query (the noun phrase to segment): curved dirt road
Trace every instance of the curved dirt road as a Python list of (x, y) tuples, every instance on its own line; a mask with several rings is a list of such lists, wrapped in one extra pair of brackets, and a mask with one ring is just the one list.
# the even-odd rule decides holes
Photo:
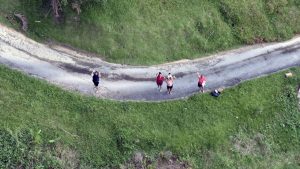
[[(26, 73), (46, 80), (67, 89), (75, 90), (85, 94), (98, 96), (104, 98), (120, 100), (130, 100), (157, 101), (182, 98), (193, 94), (198, 91), (197, 84), (197, 77), (196, 72), (200, 72), (206, 75), (208, 80), (207, 85), (207, 90), (214, 89), (220, 87), (227, 87), (235, 85), (245, 80), (268, 74), (291, 67), (300, 66), (300, 36), (289, 41), (281, 43), (263, 44), (247, 47), (218, 54), (207, 58), (194, 60), (185, 60), (166, 64), (147, 67), (139, 66), (130, 66), (108, 63), (88, 54), (81, 53), (59, 46), (40, 44), (26, 37), (20, 33), (4, 26), (0, 24), (0, 63), (22, 71)], [(155, 82), (155, 76), (158, 71), (162, 71), (165, 75), (170, 72), (177, 77), (174, 86), (174, 93), (171, 95), (167, 95), (165, 85), (161, 93), (157, 90)], [(93, 69), (99, 70), (103, 77), (100, 82), (101, 90), (98, 94), (94, 93), (90, 74)]]

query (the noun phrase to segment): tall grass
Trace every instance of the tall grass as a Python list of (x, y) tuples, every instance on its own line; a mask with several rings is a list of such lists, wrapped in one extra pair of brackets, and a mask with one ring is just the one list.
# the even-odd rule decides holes
[(143, 1), (139, 0), (103, 1), (100, 3), (86, 3), (82, 8), (82, 12), (78, 20), (76, 14), (70, 8), (66, 7), (64, 15), (65, 19), (59, 24), (55, 24), (48, 9), (38, 0), (11, 1), (1, 0), (1, 18), (11, 11), (16, 10), (25, 13), (30, 22), (29, 31), (29, 35), (37, 39), (48, 40), (50, 39), (64, 43), (89, 51), (97, 53), (102, 57), (109, 61), (114, 62), (138, 65), (142, 64), (146, 65), (167, 62), (187, 58), (191, 59), (200, 57), (223, 50), (235, 47), (239, 45), (282, 40), (289, 38), (300, 31), (300, 6), (298, 0), (255, 0), (251, 1), (243, 0), (222, 0), (218, 1), (210, 0), (190, 0), (186, 1), (176, 0), (151, 0)]
[[(237, 168), (241, 167), (260, 168), (279, 168), (288, 167), (292, 168), (299, 167), (300, 133), (300, 117), (296, 95), (296, 87), (300, 80), (300, 68), (291, 69), (295, 76), (289, 79), (285, 79), (282, 72), (274, 75), (247, 82), (230, 89), (225, 90), (221, 96), (217, 99), (206, 94), (193, 96), (186, 100), (156, 103), (115, 102), (93, 98), (67, 92), (46, 83), (26, 76), (1, 66), (0, 71), (0, 126), (13, 131), (21, 129), (27, 129), (36, 132), (40, 131), (41, 141), (47, 148), (52, 141), (52, 155), (60, 157), (56, 146), (60, 145), (69, 152), (76, 155), (75, 164), (97, 168), (117, 166), (129, 160), (137, 150), (143, 152), (153, 160), (163, 151), (171, 151), (182, 160), (188, 161), (193, 168)], [(16, 156), (10, 156), (13, 160)]]

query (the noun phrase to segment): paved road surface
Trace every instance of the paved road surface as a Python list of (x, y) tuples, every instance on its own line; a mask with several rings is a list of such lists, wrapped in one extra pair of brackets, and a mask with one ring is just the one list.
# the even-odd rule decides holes
[[(87, 53), (81, 53), (64, 47), (48, 44), (47, 45), (38, 43), (7, 27), (0, 25), (0, 63), (19, 70), (36, 77), (44, 79), (65, 89), (71, 89), (86, 94), (110, 99), (125, 100), (159, 101), (186, 97), (198, 92), (197, 83), (197, 76), (196, 72), (200, 72), (206, 75), (208, 80), (207, 85), (207, 90), (211, 90), (216, 88), (233, 86), (243, 81), (279, 71), (291, 67), (300, 66), (300, 36), (289, 41), (281, 43), (262, 44), (229, 51), (214, 55), (203, 59), (191, 60), (183, 60), (176, 62), (147, 67), (141, 66), (131, 66), (108, 63)], [(177, 77), (174, 86), (174, 92), (171, 96), (166, 93), (166, 87), (164, 83), (163, 92), (159, 92), (156, 87), (155, 80), (155, 74), (160, 71), (166, 75), (169, 71)], [(97, 95), (93, 90), (90, 73), (94, 69), (99, 70), (103, 77), (100, 82), (101, 90)]]

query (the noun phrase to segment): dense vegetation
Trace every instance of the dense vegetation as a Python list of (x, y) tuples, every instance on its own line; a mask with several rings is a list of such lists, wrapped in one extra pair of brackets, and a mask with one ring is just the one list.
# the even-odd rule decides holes
[(291, 78), (284, 78), (283, 73), (278, 73), (271, 76), (249, 81), (230, 89), (225, 90), (221, 97), (216, 99), (206, 94), (192, 96), (187, 100), (157, 103), (116, 102), (98, 99), (64, 91), (43, 81), (38, 80), (0, 66), (0, 127), (0, 168), (28, 168), (32, 165), (36, 168), (73, 168), (77, 167), (86, 168), (117, 167), (130, 159), (136, 151), (144, 152), (153, 162), (162, 151), (170, 151), (178, 156), (182, 161), (186, 161), (194, 168), (300, 168), (300, 115), (296, 93), (297, 85), (300, 81), (300, 68), (291, 68), (295, 76)]
[(54, 19), (49, 2), (51, 0), (0, 0), (0, 21), (18, 27), (16, 22), (12, 17), (9, 22), (5, 17), (11, 16), (12, 12), (20, 12), (25, 14), (29, 21), (29, 30), (28, 34), (32, 37), (42, 40), (53, 40), (64, 43), (89, 51), (97, 53), (107, 60), (114, 62), (132, 64), (150, 64), (161, 63), (186, 58), (192, 58), (201, 57), (208, 54), (240, 45), (257, 43), (269, 41), (277, 41), (290, 38), (296, 33), (300, 33), (300, 0), (294, 0), (189, 0), (187, 1), (181, 0), (100, 0), (82, 1), (80, 16), (72, 9), (70, 4), (63, 7), (63, 16), (59, 19)]

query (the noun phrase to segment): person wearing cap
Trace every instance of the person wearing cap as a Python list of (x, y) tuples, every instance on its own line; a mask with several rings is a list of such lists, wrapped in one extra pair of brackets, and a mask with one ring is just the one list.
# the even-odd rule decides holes
[(159, 91), (161, 91), (162, 86), (164, 79), (164, 77), (160, 71), (156, 76), (156, 81)]
[(198, 79), (198, 87), (200, 88), (200, 92), (204, 93), (202, 92), (204, 92), (204, 88), (206, 84), (206, 77), (198, 72), (197, 71)]
[(167, 86), (167, 90), (168, 94), (171, 94), (171, 92), (173, 88), (173, 84), (175, 77), (176, 76), (172, 76), (171, 73), (169, 73), (166, 80)]
[(94, 70), (91, 75), (92, 75), (92, 80), (94, 84), (95, 87), (93, 88), (96, 89), (96, 94), (98, 91), (98, 87), (100, 79), (100, 73), (99, 72)]

